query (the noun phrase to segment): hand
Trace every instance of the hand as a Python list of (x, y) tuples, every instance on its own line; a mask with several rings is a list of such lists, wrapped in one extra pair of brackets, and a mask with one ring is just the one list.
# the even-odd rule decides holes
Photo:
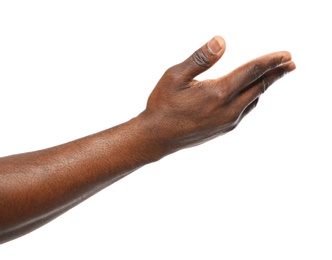
[(213, 66), (221, 57), (225, 50), (225, 42), (220, 36), (216, 36), (204, 45), (183, 62), (168, 69), (162, 77), (149, 97), (146, 109), (141, 115), (153, 118), (154, 126), (152, 133), (162, 139), (169, 152), (173, 152), (186, 147), (196, 145), (228, 132), (235, 128), (239, 123), (256, 105), (261, 94), (265, 92), (268, 87), (287, 73), (295, 69), (295, 64), (291, 60), (291, 54), (287, 52), (276, 52), (255, 59), (241, 66), (225, 76), (212, 80), (198, 81), (193, 78)]

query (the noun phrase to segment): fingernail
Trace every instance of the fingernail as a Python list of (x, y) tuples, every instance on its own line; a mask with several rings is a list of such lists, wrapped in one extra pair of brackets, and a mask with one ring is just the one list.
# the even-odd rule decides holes
[(222, 47), (222, 38), (219, 36), (217, 36), (213, 38), (207, 43), (208, 50), (212, 55), (216, 54), (221, 51)]

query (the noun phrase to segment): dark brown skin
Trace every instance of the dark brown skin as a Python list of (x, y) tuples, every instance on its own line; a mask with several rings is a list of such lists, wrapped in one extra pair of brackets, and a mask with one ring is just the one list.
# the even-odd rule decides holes
[(213, 66), (221, 57), (225, 50), (225, 41), (217, 35), (204, 45), (185, 61), (168, 69), (162, 77), (150, 95), (146, 109), (136, 117), (127, 122), (96, 134), (48, 149), (0, 158), (0, 244), (23, 235), (45, 224), (94, 194), (144, 165), (158, 160), (167, 155), (184, 148), (196, 145), (231, 131), (256, 105), (261, 94), (273, 83), (287, 73), (296, 69), (289, 52), (276, 52), (255, 59), (239, 67), (229, 74), (214, 80), (198, 81), (193, 78)]

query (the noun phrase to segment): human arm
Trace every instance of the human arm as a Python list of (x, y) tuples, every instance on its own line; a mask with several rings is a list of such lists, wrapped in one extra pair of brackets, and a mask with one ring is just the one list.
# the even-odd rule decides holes
[(185, 61), (168, 69), (157, 84), (148, 100), (146, 109), (136, 117), (127, 122), (96, 134), (54, 147), (43, 150), (0, 158), (0, 244), (25, 234), (48, 222), (97, 192), (144, 165), (158, 160), (167, 155), (184, 148), (199, 144), (232, 130), (257, 103), (259, 96), (274, 82), (288, 72), (296, 68), (288, 52), (280, 52), (269, 54), (248, 62), (227, 75), (214, 80), (196, 81), (195, 77), (211, 67), (221, 57), (225, 50), (225, 43), (221, 37), (216, 37), (204, 45)]

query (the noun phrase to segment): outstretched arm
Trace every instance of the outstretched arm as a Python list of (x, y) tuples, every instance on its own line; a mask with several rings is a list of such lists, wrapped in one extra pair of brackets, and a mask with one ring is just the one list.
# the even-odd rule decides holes
[(240, 122), (243, 117), (255, 107), (261, 94), (273, 83), (287, 73), (295, 69), (295, 65), (291, 60), (291, 55), (287, 52), (277, 52), (257, 58), (241, 66), (232, 72), (215, 80), (197, 81), (195, 77), (209, 68), (218, 61), (225, 51), (225, 41), (217, 35), (183, 62), (168, 69), (158, 83), (149, 97), (146, 109), (136, 117), (127, 122), (107, 130), (64, 144), (43, 150), (0, 158), (0, 243), (19, 237), (43, 225), (102, 189), (146, 164), (156, 161), (169, 154), (184, 148), (199, 144), (230, 131)]

